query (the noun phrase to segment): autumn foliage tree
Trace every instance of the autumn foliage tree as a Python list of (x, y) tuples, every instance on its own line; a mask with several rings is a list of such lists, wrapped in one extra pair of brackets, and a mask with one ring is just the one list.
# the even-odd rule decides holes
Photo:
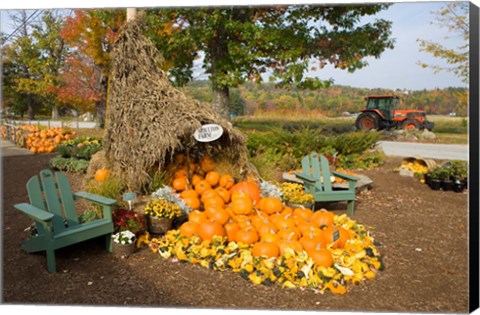
[(107, 95), (108, 79), (110, 68), (110, 52), (118, 31), (121, 26), (125, 21), (125, 12), (122, 10), (75, 10), (73, 16), (67, 17), (65, 25), (61, 31), (61, 36), (69, 46), (73, 53), (67, 66), (73, 72), (63, 77), (65, 84), (63, 88), (59, 90), (60, 96), (68, 99), (68, 95), (69, 91), (74, 92), (75, 96), (84, 99), (70, 100), (79, 105), (88, 107), (88, 102), (95, 102), (96, 119), (97, 127), (103, 127), (105, 118), (106, 100)]
[(362, 17), (374, 15), (389, 6), (384, 4), (375, 5), (343, 6), (309, 5), (257, 7), (185, 8), (178, 9), (164, 8), (147, 11), (148, 35), (164, 54), (167, 60), (175, 60), (169, 71), (177, 85), (192, 79), (194, 60), (203, 57), (203, 69), (210, 76), (213, 92), (212, 105), (216, 111), (228, 119), (229, 114), (229, 89), (249, 80), (261, 82), (268, 71), (273, 79), (283, 86), (293, 86), (300, 89), (308, 87), (314, 89), (325, 85), (325, 81), (305, 76), (314, 61), (320, 69), (327, 64), (349, 71), (354, 71), (367, 65), (365, 58), (372, 56), (378, 58), (384, 50), (393, 47), (393, 41), (390, 37), (391, 31), (391, 23), (380, 18), (370, 23), (362, 23)]

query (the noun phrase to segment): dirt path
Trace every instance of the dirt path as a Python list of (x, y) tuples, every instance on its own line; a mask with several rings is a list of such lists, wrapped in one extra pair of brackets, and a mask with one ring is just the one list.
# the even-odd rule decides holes
[[(290, 310), (396, 312), (446, 312), (465, 313), (468, 309), (467, 203), (468, 195), (464, 193), (433, 191), (413, 178), (401, 177), (392, 170), (401, 162), (391, 157), (383, 167), (366, 173), (373, 181), (373, 188), (359, 195), (354, 218), (371, 229), (373, 235), (382, 245), (378, 247), (384, 259), (386, 267), (377, 277), (358, 286), (349, 286), (347, 294), (340, 296), (329, 293), (318, 294), (308, 289), (284, 289), (277, 286), (256, 286), (240, 278), (239, 274), (204, 269), (199, 266), (165, 260), (145, 249), (124, 260), (116, 259), (104, 249), (102, 240), (93, 240), (57, 251), (58, 273), (48, 274), (44, 254), (26, 254), (20, 250), (20, 243), (29, 236), (25, 229), (31, 221), (13, 208), (13, 204), (27, 201), (25, 186), (27, 179), (47, 166), (51, 155), (22, 155), (2, 157), (3, 185), (2, 199), (3, 215), (3, 281), (2, 302), (8, 304), (82, 305), (118, 305), (164, 307)], [(345, 213), (345, 205), (341, 203), (327, 207), (337, 214)], [(75, 191), (81, 187), (79, 178), (71, 176)]]

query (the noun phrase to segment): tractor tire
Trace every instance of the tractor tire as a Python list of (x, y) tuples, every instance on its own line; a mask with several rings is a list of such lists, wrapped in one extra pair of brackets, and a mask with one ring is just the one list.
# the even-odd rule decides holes
[(407, 119), (402, 123), (401, 128), (405, 130), (405, 131), (410, 130), (419, 130), (420, 128), (420, 123), (417, 121), (413, 119)]
[(356, 120), (355, 125), (358, 130), (367, 130), (378, 129), (380, 125), (380, 116), (379, 118), (377, 114), (367, 112), (359, 115)]

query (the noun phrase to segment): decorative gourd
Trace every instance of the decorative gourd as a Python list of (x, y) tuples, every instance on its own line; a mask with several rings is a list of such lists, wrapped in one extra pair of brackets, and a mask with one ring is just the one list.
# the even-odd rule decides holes
[(258, 185), (255, 182), (251, 181), (241, 181), (234, 185), (230, 190), (230, 194), (233, 196), (234, 193), (239, 192), (243, 192), (247, 194), (254, 203), (255, 203), (259, 202), (261, 198), (260, 189)]
[(108, 169), (103, 168), (98, 170), (95, 173), (95, 180), (98, 182), (102, 182), (106, 180), (109, 177), (110, 173)]
[(263, 242), (258, 242), (253, 245), (252, 250), (252, 255), (255, 257), (265, 256), (266, 257), (278, 257), (280, 253), (280, 250), (277, 244), (273, 243)]

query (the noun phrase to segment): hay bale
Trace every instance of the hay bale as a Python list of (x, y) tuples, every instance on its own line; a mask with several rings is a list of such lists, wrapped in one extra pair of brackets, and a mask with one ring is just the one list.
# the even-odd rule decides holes
[[(158, 67), (163, 61), (162, 55), (147, 38), (141, 33), (142, 19), (138, 18), (125, 24), (120, 32), (111, 53), (111, 71), (107, 101), (106, 134), (104, 144), (107, 160), (113, 164), (113, 168), (119, 170), (115, 176), (120, 177), (131, 191), (138, 191), (150, 180), (149, 171), (154, 168), (164, 168), (167, 159), (171, 160), (175, 153), (188, 151), (198, 154), (207, 154), (213, 157), (220, 156), (229, 160), (235, 164), (240, 176), (245, 176), (250, 172), (257, 173), (255, 169), (248, 161), (248, 152), (245, 145), (246, 137), (229, 122), (213, 111), (210, 104), (198, 101), (186, 95), (171, 85), (166, 74)], [(213, 123), (223, 126), (224, 132), (220, 139), (209, 143), (197, 143), (193, 137), (194, 131), (203, 125)]]

